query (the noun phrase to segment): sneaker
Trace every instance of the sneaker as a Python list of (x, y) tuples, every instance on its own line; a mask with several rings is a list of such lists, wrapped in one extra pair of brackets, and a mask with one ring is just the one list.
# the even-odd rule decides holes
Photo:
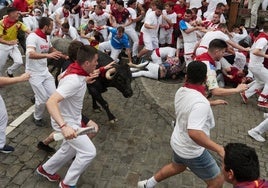
[(52, 176), (52, 174), (48, 174), (43, 168), (41, 164), (36, 170), (37, 173), (42, 176), (46, 178), (50, 181), (52, 182), (59, 181), (60, 181), (61, 177), (57, 174), (53, 174)]
[(37, 146), (38, 149), (43, 150), (49, 153), (55, 153), (56, 150), (48, 145), (45, 144), (41, 141), (40, 141)]
[(36, 126), (41, 127), (45, 126), (45, 122), (41, 119), (39, 120), (33, 119), (34, 122)]
[(264, 138), (258, 133), (252, 129), (248, 131), (249, 136), (250, 136), (256, 140), (257, 141), (261, 142), (265, 142), (265, 138)]
[(268, 108), (268, 102), (266, 101), (258, 101), (257, 106), (264, 108)]
[(247, 104), (248, 99), (245, 95), (245, 92), (241, 92), (240, 95), (242, 99), (244, 104)]
[(7, 70), (6, 72), (7, 76), (11, 78), (15, 76), (13, 74), (8, 72)]
[(146, 188), (146, 185), (148, 180), (142, 180), (144, 181), (139, 181), (137, 185), (138, 188)]
[(264, 113), (263, 116), (264, 119), (267, 119), (268, 117), (268, 113)]
[(60, 188), (75, 188), (77, 186), (72, 186), (64, 184), (62, 180), (59, 185)]
[(1, 150), (0, 148), (0, 152), (8, 154), (6, 153), (10, 153), (14, 151), (14, 148), (13, 147), (8, 145), (4, 145), (4, 146)]

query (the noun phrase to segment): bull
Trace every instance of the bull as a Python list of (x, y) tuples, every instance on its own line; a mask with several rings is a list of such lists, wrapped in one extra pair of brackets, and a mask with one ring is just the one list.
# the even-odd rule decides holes
[[(102, 97), (102, 93), (106, 92), (108, 87), (113, 87), (122, 93), (125, 98), (129, 98), (133, 95), (133, 91), (131, 87), (132, 76), (131, 73), (130, 68), (128, 64), (123, 62), (123, 60), (120, 60), (119, 63), (114, 64), (112, 68), (107, 71), (104, 77), (99, 76), (94, 83), (87, 85), (88, 91), (92, 98), (92, 106), (95, 111), (100, 111), (102, 107), (106, 111), (109, 121), (113, 123), (118, 120), (111, 112), (108, 104), (106, 100)], [(66, 52), (66, 48), (70, 42), (63, 39), (53, 39), (52, 42), (52, 46), (56, 49), (64, 53)], [(112, 62), (114, 60), (110, 56), (98, 50), (98, 64), (97, 68), (104, 66)]]

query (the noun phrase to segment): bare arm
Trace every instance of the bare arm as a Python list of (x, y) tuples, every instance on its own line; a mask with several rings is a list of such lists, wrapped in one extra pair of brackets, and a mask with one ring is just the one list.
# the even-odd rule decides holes
[(253, 49), (252, 53), (257, 56), (264, 57), (264, 58), (268, 58), (268, 55), (264, 53), (263, 53), (261, 49), (256, 48), (254, 49)]
[(29, 58), (32, 59), (40, 59), (47, 58), (58, 59), (62, 57), (62, 53), (58, 51), (53, 51), (50, 53), (40, 53), (36, 52), (34, 47), (27, 47), (27, 49), (26, 53), (29, 54)]
[(191, 139), (199, 145), (205, 148), (213, 151), (218, 153), (219, 156), (223, 157), (224, 155), (224, 148), (213, 141), (202, 131), (198, 130), (188, 129), (188, 133)]
[(8, 85), (14, 84), (20, 82), (21, 82), (29, 80), (30, 76), (30, 74), (29, 73), (25, 73), (20, 76), (11, 78), (9, 77), (0, 77), (0, 86), (2, 87)]
[(63, 134), (66, 139), (71, 139), (76, 137), (77, 136), (75, 130), (71, 127), (66, 124), (61, 114), (58, 103), (62, 101), (64, 99), (59, 93), (55, 92), (55, 93), (51, 95), (51, 96), (48, 100), (46, 104), (48, 111), (51, 116), (57, 123), (61, 129)]
[(239, 50), (244, 51), (249, 51), (249, 48), (245, 48), (234, 42), (230, 40), (227, 40), (226, 42), (233, 47)]
[(248, 89), (248, 88), (247, 84), (240, 84), (235, 88), (216, 88), (211, 90), (212, 94), (216, 96), (224, 96), (238, 93), (242, 92)]

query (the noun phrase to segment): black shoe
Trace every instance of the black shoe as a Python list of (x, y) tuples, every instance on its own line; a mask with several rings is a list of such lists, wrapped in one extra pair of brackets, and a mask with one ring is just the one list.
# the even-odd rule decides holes
[(37, 146), (38, 149), (43, 150), (49, 153), (55, 153), (56, 150), (48, 145), (45, 144), (41, 141), (40, 141)]
[(8, 145), (4, 145), (4, 146), (1, 150), (0, 148), (0, 152), (8, 154), (6, 153), (10, 153), (14, 151), (14, 148), (13, 147)]
[(45, 122), (41, 119), (39, 120), (33, 119), (34, 122), (36, 126), (41, 127), (45, 126)]
[(11, 75), (7, 70), (6, 74), (7, 72), (7, 76), (12, 78), (13, 77), (15, 76), (11, 73)]
[(33, 104), (35, 104), (35, 97), (33, 97), (35, 96), (31, 97), (31, 99), (30, 99)]

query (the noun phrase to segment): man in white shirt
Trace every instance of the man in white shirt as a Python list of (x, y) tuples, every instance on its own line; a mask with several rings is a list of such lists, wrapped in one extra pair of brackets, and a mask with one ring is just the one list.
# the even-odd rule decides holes
[(165, 8), (162, 12), (162, 23), (160, 24), (159, 41), (160, 46), (162, 47), (166, 45), (167, 45), (171, 46), (173, 41), (173, 27), (177, 20), (177, 14), (173, 11), (174, 3), (170, 2), (166, 2), (168, 3), (165, 3)]
[(63, 5), (64, 1), (65, 0), (54, 0), (50, 1), (50, 2), (48, 6), (48, 16), (49, 16), (55, 12), (55, 11)]
[(206, 0), (206, 3), (208, 3), (207, 10), (204, 14), (205, 19), (206, 18), (211, 14), (215, 12), (217, 4), (219, 3), (223, 3), (224, 4), (226, 9), (228, 9), (227, 1), (225, 0)]
[(41, 17), (39, 24), (39, 28), (33, 33), (29, 34), (26, 40), (26, 68), (25, 72), (31, 73), (31, 77), (29, 80), (31, 86), (35, 94), (35, 104), (34, 121), (37, 126), (45, 126), (44, 121), (42, 120), (46, 105), (46, 101), (50, 96), (56, 89), (55, 82), (54, 78), (48, 70), (47, 63), (47, 58), (57, 59), (62, 57), (62, 53), (56, 50), (52, 47), (48, 37), (46, 36), (51, 34), (53, 27), (53, 22), (50, 18), (46, 17)]
[[(45, 163), (37, 168), (35, 172), (51, 181), (60, 181), (59, 187), (63, 188), (68, 187), (75, 187), (81, 174), (84, 172), (96, 155), (96, 148), (88, 136), (84, 135), (77, 136), (76, 131), (77, 129), (81, 128), (81, 112), (82, 112), (84, 96), (87, 89), (86, 79), (96, 69), (98, 56), (96, 49), (90, 46), (83, 46), (78, 50), (77, 57), (77, 61), (71, 64), (67, 69), (60, 81), (57, 89), (48, 100), (47, 105), (48, 110), (51, 116), (51, 123), (54, 130), (62, 133), (65, 138), (59, 150)], [(69, 161), (72, 161), (71, 165), (68, 170), (64, 178), (61, 179), (59, 175), (55, 173)], [(75, 160), (71, 160), (75, 157)]]
[(168, 178), (181, 173), (186, 170), (187, 167), (195, 174), (207, 184), (207, 187), (214, 187), (220, 188), (223, 184), (224, 180), (220, 169), (215, 160), (207, 150), (211, 150), (217, 153), (222, 159), (224, 156), (224, 148), (210, 139), (210, 131), (215, 125), (213, 113), (209, 102), (205, 96), (205, 89), (204, 82), (206, 82), (207, 72), (207, 67), (204, 63), (197, 61), (189, 63), (187, 70), (186, 81), (183, 87), (178, 90), (175, 96), (175, 100), (176, 124), (171, 137), (170, 143), (173, 150), (173, 161), (163, 167), (157, 172), (150, 179), (138, 182), (138, 188), (153, 188), (160, 182)]
[(68, 39), (74, 41), (72, 40), (76, 40), (80, 41), (80, 37), (76, 29), (77, 28), (73, 28), (75, 27), (69, 25), (69, 23), (63, 23), (60, 30), (59, 29), (59, 34), (58, 32), (57, 36)]
[(27, 27), (29, 29), (32, 31), (34, 31), (39, 27), (39, 23), (38, 23), (40, 19), (42, 16), (42, 11), (39, 9), (34, 9), (33, 12), (33, 16), (29, 16), (21, 18), (23, 19), (23, 22)]
[(153, 50), (151, 57), (153, 63), (157, 64), (161, 64), (167, 60), (168, 58), (172, 58), (175, 57), (175, 54), (178, 58), (177, 49), (170, 47), (161, 47), (159, 48), (155, 48), (157, 49)]
[(71, 23), (69, 22), (70, 14), (69, 9), (70, 9), (69, 5), (63, 5), (65, 6), (58, 8), (51, 16), (50, 14), (50, 18), (54, 21), (54, 29), (58, 29), (60, 28), (62, 23), (66, 22)]
[(148, 53), (148, 52), (153, 50), (159, 47), (158, 34), (159, 27), (162, 21), (162, 12), (163, 6), (160, 2), (159, 5), (157, 2), (156, 6), (156, 10), (149, 13), (145, 18), (144, 24), (143, 25), (141, 29), (142, 34), (143, 32), (143, 36), (144, 48), (138, 53), (137, 57), (137, 61), (134, 63), (137, 63), (141, 57)]

